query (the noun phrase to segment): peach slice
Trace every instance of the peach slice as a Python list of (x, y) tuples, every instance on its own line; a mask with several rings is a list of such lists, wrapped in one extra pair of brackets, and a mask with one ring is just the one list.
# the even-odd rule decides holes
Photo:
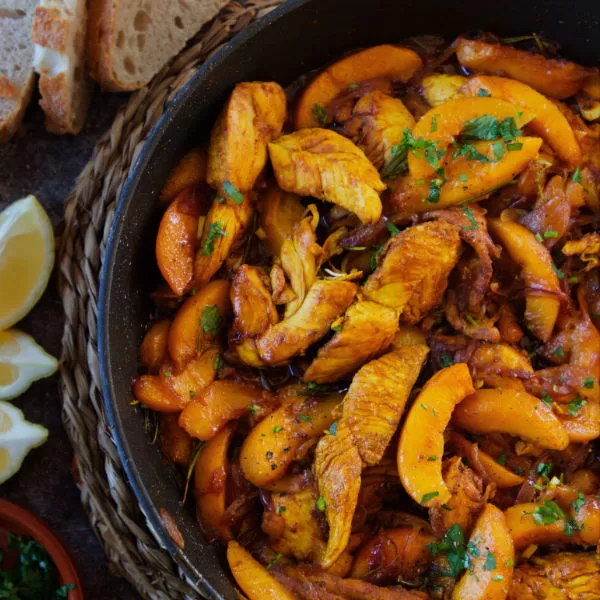
[[(506, 520), (505, 516), (500, 509), (488, 503), (477, 520), (469, 540), (469, 547), (476, 547), (479, 554), (471, 559), (470, 568), (466, 571), (458, 582), (452, 593), (452, 600), (504, 600), (512, 582), (515, 554), (514, 546)], [(490, 562), (494, 562), (492, 569)]]
[(249, 600), (297, 600), (296, 596), (276, 580), (270, 572), (257, 561), (243, 548), (236, 541), (230, 541), (227, 547), (227, 558), (229, 566), (236, 581)]
[(467, 96), (477, 96), (480, 90), (485, 90), (493, 97), (502, 99), (522, 108), (525, 112), (532, 113), (536, 117), (527, 125), (535, 134), (543, 138), (558, 155), (562, 159), (573, 166), (577, 166), (581, 159), (581, 150), (570, 125), (567, 119), (555, 104), (529, 86), (516, 80), (503, 77), (485, 76), (481, 75), (470, 78), (462, 89)]
[(511, 46), (487, 43), (480, 40), (470, 40), (459, 38), (456, 50), (458, 60), (460, 64), (472, 70), (476, 70), (495, 75), (505, 75), (529, 85), (546, 96), (559, 99), (567, 98), (577, 93), (581, 88), (592, 71), (572, 62), (562, 59), (549, 59), (541, 55), (517, 49)]
[(158, 412), (177, 413), (183, 409), (180, 398), (170, 389), (163, 382), (160, 377), (153, 375), (142, 375), (135, 380), (133, 387), (133, 393), (136, 400), (144, 406)]
[(227, 454), (231, 439), (235, 429), (234, 425), (229, 425), (216, 436), (202, 447), (194, 468), (194, 486), (197, 515), (207, 532), (218, 536), (221, 540), (226, 541), (232, 538), (229, 526), (222, 521), (226, 506), (226, 484), (229, 467), (229, 463)]
[(168, 338), (169, 353), (178, 369), (182, 369), (203, 347), (212, 342), (225, 325), (231, 314), (231, 304), (229, 296), (230, 283), (223, 280), (214, 280), (204, 287), (197, 293), (186, 300), (179, 309), (170, 328)]
[(161, 413), (159, 416), (159, 441), (161, 449), (168, 459), (175, 464), (188, 465), (192, 455), (193, 446), (192, 439), (178, 424), (178, 415), (171, 413)]
[(495, 433), (507, 433), (524, 439), (544, 448), (563, 451), (569, 444), (569, 437), (563, 425), (550, 408), (541, 400), (527, 393), (516, 390), (482, 389), (467, 398), (456, 409), (452, 416), (452, 422), (461, 428), (471, 432), (480, 434)]
[(316, 105), (326, 108), (333, 99), (349, 85), (368, 79), (383, 78), (405, 82), (409, 80), (423, 65), (421, 59), (413, 50), (393, 45), (379, 45), (357, 52), (334, 63), (321, 72), (305, 89), (297, 104), (294, 117), (295, 129), (322, 126), (321, 122), (315, 118), (313, 111)]
[(160, 366), (168, 357), (168, 335), (170, 324), (169, 320), (164, 319), (155, 322), (150, 328), (143, 338), (139, 351), (141, 364), (150, 370), (156, 371)]
[(196, 148), (185, 155), (168, 176), (167, 181), (161, 191), (160, 198), (161, 203), (168, 203), (175, 199), (181, 192), (188, 188), (194, 188), (206, 182), (207, 160), (206, 152), (200, 148)]
[(415, 400), (409, 411), (400, 436), (397, 454), (398, 471), (404, 488), (415, 501), (423, 506), (432, 507), (441, 505), (447, 502), (451, 495), (442, 476), (442, 458), (444, 450), (444, 431), (449, 422), (455, 406), (474, 391), (469, 369), (465, 363), (459, 363), (438, 371), (426, 384)]

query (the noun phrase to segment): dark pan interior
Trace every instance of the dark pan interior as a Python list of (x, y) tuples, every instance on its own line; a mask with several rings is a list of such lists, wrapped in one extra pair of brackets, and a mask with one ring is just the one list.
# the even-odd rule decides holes
[[(276, 80), (285, 86), (304, 73), (351, 49), (386, 42), (393, 42), (412, 35), (441, 34), (450, 38), (464, 31), (486, 30), (502, 35), (522, 35), (535, 31), (560, 42), (565, 56), (585, 64), (598, 64), (600, 60), (600, 0), (505, 0), (499, 4), (469, 0), (454, 1), (416, 0), (289, 0), (285, 5), (248, 28), (205, 65), (178, 96), (152, 133), (132, 170), (119, 202), (104, 263), (99, 304), (100, 352), (103, 392), (112, 430), (126, 471), (143, 510), (165, 546), (188, 575), (209, 598), (237, 598), (224, 566), (222, 551), (204, 544), (190, 503), (183, 508), (177, 473), (161, 456), (144, 431), (142, 412), (131, 407), (131, 381), (137, 373), (137, 350), (151, 311), (148, 294), (155, 280), (154, 245), (159, 215), (158, 194), (169, 172), (188, 149), (206, 136), (219, 109), (235, 83), (246, 80)], [(158, 513), (159, 508), (165, 508), (176, 520), (185, 540), (185, 550), (178, 548), (164, 532)]]

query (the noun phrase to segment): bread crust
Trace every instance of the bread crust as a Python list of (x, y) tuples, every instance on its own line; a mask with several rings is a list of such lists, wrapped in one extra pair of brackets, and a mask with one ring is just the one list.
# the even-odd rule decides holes
[(35, 88), (36, 78), (35, 74), (32, 70), (32, 72), (26, 87), (20, 99), (20, 102), (17, 108), (4, 121), (0, 121), (0, 143), (7, 142), (17, 131), (22, 121), (32, 97)]
[(33, 43), (43, 46), (47, 48), (63, 54), (66, 52), (66, 47), (70, 29), (70, 24), (62, 19), (60, 12), (54, 8), (39, 6), (35, 10), (31, 33)]

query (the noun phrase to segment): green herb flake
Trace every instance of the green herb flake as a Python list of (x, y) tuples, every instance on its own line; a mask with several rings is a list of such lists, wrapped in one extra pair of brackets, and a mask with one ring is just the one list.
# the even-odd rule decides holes
[(342, 327), (341, 325), (337, 325), (335, 326), (331, 326), (331, 330), (337, 333), (338, 331), (339, 333), (342, 329)]
[(441, 353), (440, 358), (440, 365), (442, 368), (446, 368), (454, 364), (454, 360), (453, 359), (449, 354), (445, 353)]
[(560, 520), (565, 518), (565, 514), (559, 506), (554, 501), (545, 501), (542, 506), (537, 506), (531, 514), (535, 524), (539, 526), (546, 525), (550, 525)]
[(538, 243), (543, 243), (543, 239), (540, 233), (536, 233), (535, 236), (536, 241), (540, 242)]
[(200, 321), (200, 326), (204, 334), (215, 336), (218, 332), (222, 324), (222, 319), (217, 306), (215, 305), (209, 305), (203, 311)]
[(466, 174), (462, 173), (459, 176), (459, 181), (463, 182), (464, 183), (468, 182), (468, 177)]
[(492, 143), (492, 148), (496, 162), (500, 160), (504, 157), (505, 153), (505, 149), (504, 142), (500, 141)]
[(260, 407), (257, 405), (253, 404), (249, 406), (249, 411), (250, 415), (254, 415), (259, 409)]
[(508, 559), (505, 563), (504, 565), (507, 569), (508, 568), (514, 565), (514, 561), (512, 559)]
[(548, 393), (547, 392), (543, 392), (541, 399), (547, 406), (552, 407), (553, 404), (552, 399)]
[(327, 506), (325, 498), (321, 495), (316, 501), (316, 506), (319, 511), (323, 512), (325, 511)]
[(581, 174), (581, 169), (578, 167), (574, 172), (572, 176), (572, 181), (581, 185), (583, 184)]
[(539, 463), (537, 467), (537, 474), (541, 476), (549, 477), (551, 472), (553, 468), (553, 464), (551, 463)]
[(237, 205), (243, 204), (244, 199), (244, 195), (229, 181), (225, 181), (223, 184), (223, 190), (228, 197)]
[(196, 391), (194, 390), (189, 390), (189, 394), (190, 398), (194, 398), (196, 395)]
[(280, 425), (276, 425), (273, 429), (273, 433), (278, 433), (283, 430), (283, 427)]
[(470, 567), (471, 556), (467, 551), (463, 530), (459, 524), (454, 524), (446, 532), (440, 542), (434, 542), (427, 544), (427, 548), (434, 557), (441, 553), (445, 554), (447, 559), (449, 568), (447, 575), (457, 579), (463, 570)]
[(228, 233), (222, 228), (222, 223), (218, 221), (210, 224), (207, 235), (201, 250), (201, 255), (208, 256), (213, 255), (215, 242), (218, 237), (227, 237)]
[(593, 389), (594, 387), (594, 379), (593, 377), (589, 377), (583, 380), (583, 387), (586, 389)]
[(551, 230), (543, 233), (543, 238), (545, 239), (554, 238), (558, 238), (558, 232), (556, 231)]
[(370, 265), (371, 271), (375, 271), (377, 267), (377, 260), (379, 256), (382, 252), (384, 248), (384, 244), (375, 251), (371, 257), (370, 261)]
[(499, 582), (503, 581), (504, 579), (504, 577), (500, 574), (494, 574), (492, 577), (493, 580)]
[(308, 416), (304, 414), (300, 413), (299, 416), (300, 419), (306, 422), (311, 423), (312, 423), (312, 419)]
[(424, 505), (431, 500), (436, 497), (439, 496), (439, 492), (436, 491), (424, 494), (420, 502), (421, 505)]
[(337, 421), (334, 421), (329, 428), (329, 434), (335, 436), (337, 433)]
[(437, 456), (436, 455), (433, 455), (429, 456), (427, 460), (430, 461), (435, 461), (437, 460)]
[(554, 263), (551, 263), (552, 268), (558, 279), (564, 279), (565, 275), (563, 271), (554, 265)]
[(431, 121), (431, 125), (430, 132), (432, 133), (436, 132), (438, 128), (437, 123), (437, 117), (441, 116), (439, 114), (435, 114), (434, 116), (433, 114)]
[(400, 229), (393, 223), (386, 219), (385, 224), (387, 229), (391, 236), (394, 236), (400, 233)]
[(562, 347), (558, 347), (553, 351), (553, 355), (559, 357), (563, 357), (564, 355), (564, 351)]
[(579, 283), (579, 277), (577, 276), (570, 276), (567, 280), (568, 283), (571, 284), (575, 284)]
[(213, 365), (215, 371), (219, 371), (223, 369), (225, 365), (224, 361), (220, 353), (217, 353), (214, 358)]
[(491, 95), (489, 91), (485, 89), (482, 88), (478, 90), (478, 97), (490, 97)]
[(506, 150), (510, 152), (523, 150), (522, 149), (523, 147), (523, 143), (519, 142), (511, 142), (513, 143), (508, 143), (506, 146)]
[(497, 463), (503, 466), (505, 465), (507, 460), (508, 454), (505, 452), (501, 453), (496, 460)]
[(578, 393), (575, 398), (568, 404), (568, 411), (571, 416), (576, 417), (578, 413), (587, 403)]
[(168, 378), (172, 377), (172, 372), (170, 371), (164, 371), (163, 373), (164, 377)]
[(287, 506), (283, 505), (279, 507), (277, 513), (278, 511), (278, 515), (282, 515), (286, 510), (286, 507)]
[(576, 512), (578, 512), (585, 503), (586, 501), (585, 495), (580, 491), (579, 490), (577, 499), (573, 502), (572, 501), (572, 505)]
[(521, 130), (517, 127), (516, 120), (512, 117), (507, 117), (501, 121), (490, 115), (485, 114), (469, 120), (464, 124), (461, 136), (462, 140), (496, 140), (501, 138), (508, 142), (512, 142), (514, 139), (522, 134)]
[(487, 550), (485, 564), (484, 562), (483, 569), (485, 571), (491, 571), (495, 569), (496, 567), (496, 559), (494, 555), (494, 554)]
[(441, 188), (444, 183), (444, 179), (440, 178), (433, 178), (429, 185), (429, 193), (426, 199), (427, 202), (437, 204), (440, 199), (440, 194)]
[(325, 125), (327, 122), (327, 110), (321, 105), (319, 103), (315, 103), (312, 110), (312, 115), (315, 120), (322, 125)]
[(359, 85), (358, 83), (350, 83), (349, 85), (348, 83), (348, 88), (351, 89), (356, 89), (360, 86)]
[(463, 227), (462, 230), (478, 230), (479, 227), (472, 210), (470, 207), (463, 207), (462, 210), (465, 215), (470, 223), (470, 227)]
[(283, 554), (281, 553), (277, 553), (275, 557), (266, 565), (266, 567), (269, 571), (283, 556)]

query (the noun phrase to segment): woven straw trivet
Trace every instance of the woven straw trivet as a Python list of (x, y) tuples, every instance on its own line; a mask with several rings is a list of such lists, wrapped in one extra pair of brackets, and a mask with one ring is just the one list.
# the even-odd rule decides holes
[(250, 0), (244, 4), (232, 2), (188, 45), (187, 49), (157, 75), (149, 86), (135, 93), (117, 115), (111, 128), (100, 140), (89, 163), (81, 174), (75, 188), (66, 200), (64, 236), (60, 259), (61, 281), (60, 286), (66, 317), (61, 365), (61, 385), (64, 425), (74, 448), (81, 485), (82, 502), (94, 530), (105, 550), (113, 572), (126, 578), (144, 598), (155, 600), (196, 599), (200, 597), (194, 586), (185, 580), (166, 551), (161, 548), (140, 511), (135, 497), (127, 481), (107, 423), (101, 391), (97, 343), (97, 305), (100, 272), (106, 244), (116, 204), (129, 172), (148, 135), (173, 99), (206, 59), (246, 26), (285, 0)]

